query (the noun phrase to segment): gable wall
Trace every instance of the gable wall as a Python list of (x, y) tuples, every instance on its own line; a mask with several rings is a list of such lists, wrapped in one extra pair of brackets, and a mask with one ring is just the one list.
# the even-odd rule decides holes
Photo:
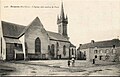
[(40, 38), (41, 42), (41, 53), (44, 54), (48, 54), (48, 46), (50, 43), (49, 38), (47, 34), (47, 33), (43, 27), (39, 22), (40, 21), (35, 21), (37, 22), (33, 22), (33, 24), (31, 24), (25, 34), (25, 41), (27, 44), (28, 50), (27, 48), (29, 54), (30, 53), (35, 54), (35, 40), (38, 36)]

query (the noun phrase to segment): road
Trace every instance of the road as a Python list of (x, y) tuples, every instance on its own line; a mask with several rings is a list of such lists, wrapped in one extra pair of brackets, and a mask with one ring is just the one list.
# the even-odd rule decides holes
[(42, 60), (42, 61), (40, 60), (38, 61), (22, 61), (8, 62), (4, 62), (0, 65), (8, 66), (17, 69), (14, 71), (8, 72), (5, 74), (3, 75), (12, 76), (60, 76), (58, 75), (63, 76), (97, 76), (95, 75), (100, 76), (120, 76), (120, 65), (119, 63), (115, 64), (109, 64), (111, 63), (106, 64), (102, 65), (104, 64), (97, 64), (93, 65), (92, 63), (89, 63), (85, 61), (76, 61), (76, 63), (75, 67), (68, 67), (67, 64), (67, 60)]

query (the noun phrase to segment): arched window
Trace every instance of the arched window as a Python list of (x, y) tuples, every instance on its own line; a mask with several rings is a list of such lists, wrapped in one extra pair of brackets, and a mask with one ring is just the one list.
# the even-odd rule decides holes
[(66, 53), (66, 46), (64, 44), (63, 49), (63, 54), (65, 57)]
[(72, 47), (72, 55), (74, 55), (74, 51)]
[(59, 45), (57, 41), (56, 46), (56, 57), (57, 59), (59, 49)]
[(55, 54), (55, 48), (54, 44), (51, 45), (51, 49), (50, 53), (53, 58)]
[(25, 42), (25, 53), (27, 57), (28, 51), (27, 42)]
[(2, 53), (2, 36), (1, 38), (1, 55)]
[(35, 53), (37, 54), (41, 54), (41, 42), (39, 38), (40, 37), (36, 38), (35, 43)]
[(82, 54), (81, 50), (80, 52), (79, 50), (79, 56), (81, 59)]
[(50, 45), (48, 45), (48, 52), (50, 55)]
[(70, 54), (71, 50), (70, 52), (70, 46), (69, 48), (69, 59), (71, 56), (71, 52)]

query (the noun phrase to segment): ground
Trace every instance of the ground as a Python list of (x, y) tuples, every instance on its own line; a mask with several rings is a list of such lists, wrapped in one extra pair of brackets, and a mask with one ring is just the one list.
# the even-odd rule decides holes
[(70, 67), (67, 66), (67, 60), (37, 60), (35, 61), (18, 61), (2, 62), (0, 64), (0, 75), (15, 76), (15, 75), (24, 76), (49, 76), (47, 75), (52, 76), (56, 76), (54, 75), (60, 76), (58, 75), (63, 76), (95, 76), (93, 75), (102, 76), (106, 76), (104, 75), (111, 76), (112, 75), (116, 76), (120, 76), (120, 63), (110, 62), (96, 62), (96, 64), (92, 64), (91, 62), (76, 60), (75, 62), (75, 66), (73, 68), (72, 66)]

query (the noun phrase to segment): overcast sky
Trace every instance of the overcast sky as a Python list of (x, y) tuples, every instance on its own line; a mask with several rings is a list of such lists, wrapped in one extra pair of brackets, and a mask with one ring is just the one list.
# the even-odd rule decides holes
[[(117, 37), (118, 35), (120, 38), (120, 0), (62, 0), (64, 4), (64, 8), (65, 14), (69, 15), (68, 16), (68, 34), (70, 38), (70, 41), (78, 47), (78, 45), (82, 43), (82, 44), (90, 42), (92, 40), (99, 41), (106, 40), (110, 40)], [(5, 21), (12, 22), (18, 24), (24, 25), (26, 26), (30, 24), (34, 18), (38, 16), (40, 19), (45, 29), (50, 31), (57, 32), (58, 32), (57, 19), (57, 15), (60, 14), (60, 10), (61, 0), (1, 0), (1, 6), (2, 4), (1, 11), (1, 19)], [(19, 8), (14, 8), (10, 6), (23, 6)], [(53, 7), (53, 8), (50, 7), (54, 6)], [(38, 8), (35, 8), (36, 7)]]

